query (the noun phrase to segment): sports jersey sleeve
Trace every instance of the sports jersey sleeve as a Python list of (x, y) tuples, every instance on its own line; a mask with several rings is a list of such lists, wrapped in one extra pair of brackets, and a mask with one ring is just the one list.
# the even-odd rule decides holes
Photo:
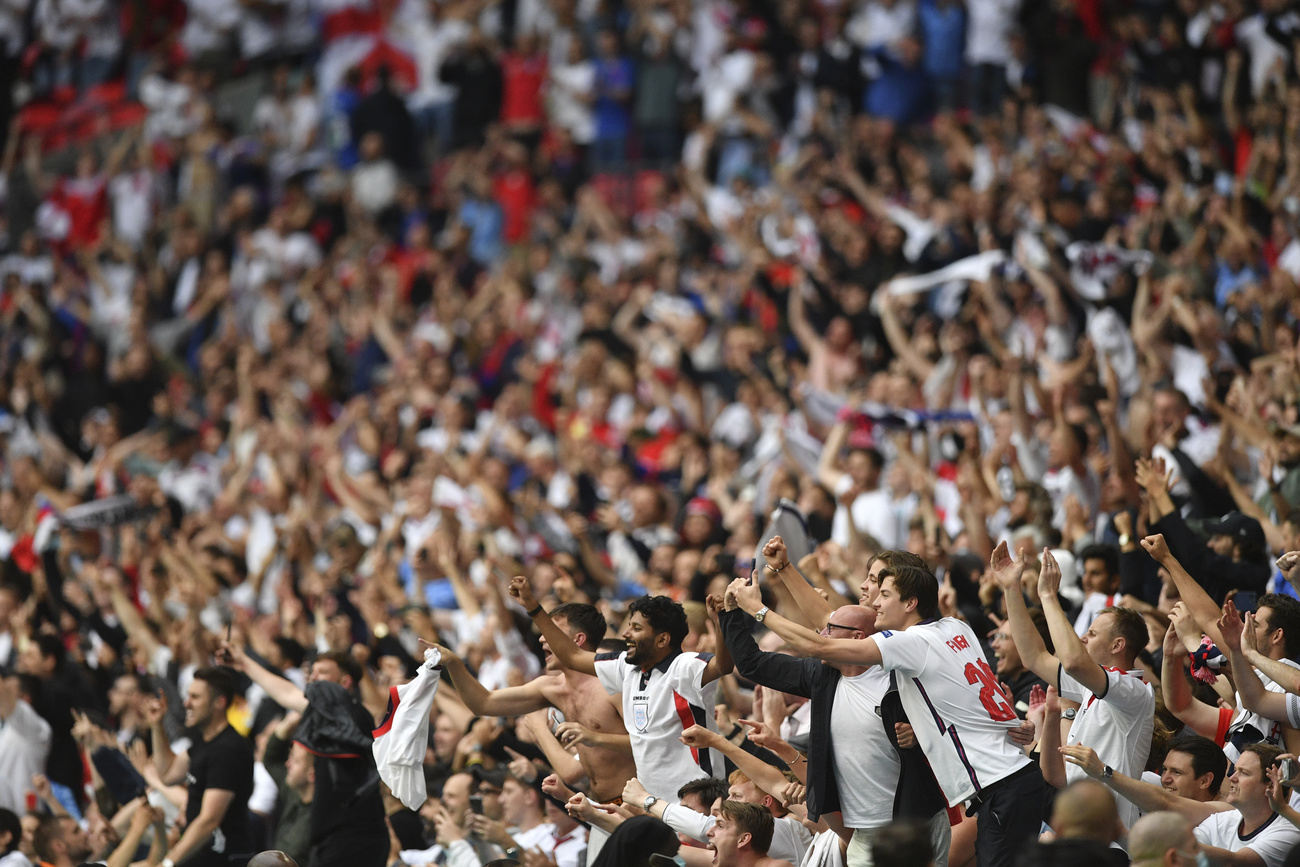
[(626, 675), (630, 668), (626, 661), (626, 652), (619, 653), (600, 653), (595, 656), (595, 665), (596, 673), (601, 684), (609, 695), (622, 693)]
[(1287, 715), (1287, 721), (1293, 727), (1300, 728), (1300, 696), (1290, 693), (1286, 693), (1285, 698), (1285, 704)]
[(886, 670), (897, 671), (910, 676), (919, 675), (925, 666), (929, 651), (929, 646), (924, 637), (917, 633), (894, 631), (881, 631), (873, 637), (880, 651), (882, 660), (881, 665)]
[(708, 662), (713, 658), (713, 654), (703, 653), (683, 653), (675, 660), (670, 672), (674, 691), (693, 705), (706, 705), (705, 688), (703, 677)]
[(1146, 682), (1138, 677), (1115, 671), (1107, 671), (1108, 687), (1104, 695), (1099, 698), (1126, 714), (1134, 715), (1153, 712), (1150, 707), (1154, 702), (1154, 694)]
[(665, 808), (661, 818), (673, 831), (702, 842), (706, 841), (709, 830), (716, 824), (716, 818), (702, 814), (678, 804), (669, 804)]
[(1058, 693), (1060, 697), (1081, 704), (1091, 695), (1090, 691), (1066, 672), (1063, 666), (1058, 666)]

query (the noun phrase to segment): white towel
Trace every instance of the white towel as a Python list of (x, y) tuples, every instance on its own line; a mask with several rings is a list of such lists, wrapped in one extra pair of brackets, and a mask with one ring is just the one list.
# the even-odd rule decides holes
[(388, 713), (382, 725), (376, 731), (372, 749), (380, 778), (400, 801), (413, 811), (418, 811), (428, 797), (422, 765), (428, 745), (429, 717), (440, 679), (440, 654), (435, 648), (429, 648), (415, 678), (408, 683), (391, 689)]

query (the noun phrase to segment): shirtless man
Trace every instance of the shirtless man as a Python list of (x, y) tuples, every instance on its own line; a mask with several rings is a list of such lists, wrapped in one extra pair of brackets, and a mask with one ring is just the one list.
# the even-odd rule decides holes
[[(620, 715), (621, 697), (608, 695), (597, 677), (561, 667), (543, 636), (546, 673), (524, 685), (489, 691), (479, 683), (456, 654), (439, 645), (443, 664), (463, 702), (478, 716), (519, 716), (552, 707), (560, 711), (565, 719), (566, 746), (576, 746), (581, 770), (589, 780), (589, 798), (603, 803), (619, 798), (627, 781), (637, 775), (629, 738)], [(609, 627), (594, 606), (572, 603), (556, 606), (550, 617), (578, 647), (594, 653)], [(568, 786), (576, 785), (580, 775), (563, 773), (562, 762), (554, 767)], [(589, 844), (588, 864), (594, 861), (600, 843), (594, 834)]]

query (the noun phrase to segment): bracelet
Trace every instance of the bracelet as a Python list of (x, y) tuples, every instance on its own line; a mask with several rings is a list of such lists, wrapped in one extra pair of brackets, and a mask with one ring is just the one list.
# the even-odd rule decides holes
[(539, 602), (533, 609), (527, 611), (527, 615), (531, 618), (535, 617), (539, 613), (543, 611), (543, 605)]

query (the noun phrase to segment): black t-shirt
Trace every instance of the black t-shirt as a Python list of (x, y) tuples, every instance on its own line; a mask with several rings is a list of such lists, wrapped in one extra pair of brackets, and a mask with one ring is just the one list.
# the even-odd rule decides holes
[(187, 823), (193, 823), (201, 811), (203, 795), (209, 789), (232, 791), (234, 796), (217, 831), (207, 843), (186, 860), (187, 867), (216, 867), (227, 864), (232, 856), (248, 856), (253, 850), (249, 832), (247, 804), (253, 792), (254, 766), (253, 744), (228, 725), (214, 739), (204, 742), (200, 731), (192, 730), (188, 733), (192, 740), (189, 752)]

